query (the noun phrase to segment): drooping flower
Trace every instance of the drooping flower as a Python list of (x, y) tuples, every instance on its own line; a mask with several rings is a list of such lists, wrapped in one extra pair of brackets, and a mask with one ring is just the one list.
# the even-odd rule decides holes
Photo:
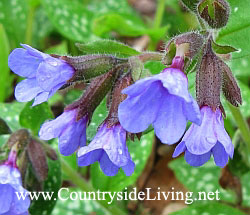
[[(28, 209), (30, 205), (30, 200), (27, 191), (22, 186), (21, 175), (16, 165), (15, 156), (16, 158), (16, 152), (11, 152), (9, 156), (9, 159), (4, 164), (0, 165), (0, 215), (28, 215)], [(22, 193), (25, 198), (18, 198), (17, 193), (18, 193), (20, 197)]]
[(30, 101), (35, 98), (33, 106), (41, 103), (48, 100), (51, 96), (65, 84), (74, 74), (74, 69), (67, 63), (63, 60), (55, 58), (47, 54), (45, 54), (27, 45), (23, 44), (22, 45), (24, 48), (17, 48), (9, 55), (8, 64), (11, 70), (18, 75), (26, 78), (17, 85), (15, 89), (15, 96), (17, 100), (21, 102), (25, 102)]
[(59, 147), (60, 153), (66, 156), (73, 154), (78, 148), (84, 146), (86, 143), (86, 127), (88, 122), (88, 118), (87, 116), (80, 118), (82, 119), (77, 120), (77, 114), (78, 110), (77, 109), (74, 109), (70, 110), (66, 110), (59, 116), (54, 120), (47, 122), (46, 122), (42, 125), (40, 130), (39, 133), (40, 138), (44, 140), (50, 140), (50, 139), (58, 137), (59, 139)]
[(185, 131), (187, 120), (200, 125), (200, 111), (197, 104), (188, 91), (188, 80), (186, 76), (182, 71), (184, 63), (183, 57), (175, 57), (171, 67), (163, 70), (160, 74), (140, 80), (123, 90), (123, 93), (128, 95), (127, 99), (120, 104), (118, 112), (119, 120), (124, 129), (132, 133), (138, 133), (147, 129), (151, 123), (154, 128), (155, 133), (162, 142), (168, 144), (172, 144), (178, 141), (182, 136)]
[(83, 147), (79, 149), (78, 154), (78, 166), (87, 166), (97, 161), (99, 161), (102, 171), (108, 176), (115, 176), (118, 172), (119, 168), (122, 168), (126, 175), (129, 176), (134, 172), (135, 165), (131, 158), (126, 145), (126, 132), (119, 123), (109, 128), (106, 123), (103, 123), (99, 129), (96, 135), (89, 145)]
[(224, 121), (221, 112), (219, 108), (214, 111), (208, 106), (203, 106), (201, 109), (202, 120), (202, 124), (200, 126), (192, 124), (184, 136), (181, 143), (176, 147), (173, 157), (177, 157), (183, 152), (185, 152), (185, 160), (192, 166), (200, 166), (207, 162), (210, 158), (212, 154), (216, 165), (220, 167), (224, 167), (227, 163), (229, 157), (233, 159), (234, 148), (230, 138), (226, 131), (224, 127)]

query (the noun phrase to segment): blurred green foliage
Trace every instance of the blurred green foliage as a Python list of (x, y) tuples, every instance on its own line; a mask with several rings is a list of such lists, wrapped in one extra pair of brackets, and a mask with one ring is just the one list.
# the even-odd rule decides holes
[[(49, 102), (32, 108), (29, 103), (25, 104), (13, 101), (14, 86), (20, 79), (8, 70), (8, 56), (11, 50), (20, 46), (21, 43), (26, 43), (47, 53), (76, 55), (100, 53), (113, 54), (119, 57), (137, 56), (140, 52), (115, 40), (123, 42), (128, 38), (136, 38), (146, 35), (150, 38), (151, 49), (156, 44), (164, 42), (169, 38), (179, 33), (198, 29), (198, 22), (194, 15), (182, 7), (177, 0), (166, 0), (165, 8), (161, 27), (154, 27), (152, 18), (142, 15), (128, 4), (127, 0), (0, 0), (0, 113), (0, 117), (5, 120), (13, 132), (23, 127), (29, 129), (36, 136), (41, 125), (45, 120), (53, 118), (51, 110), (57, 103), (69, 104), (81, 95), (81, 91), (75, 90), (53, 96)], [(229, 45), (239, 50), (232, 54), (232, 58), (228, 62), (239, 81), (243, 99), (243, 104), (240, 108), (245, 120), (250, 118), (250, 90), (249, 86), (250, 80), (250, 6), (248, 0), (228, 0), (231, 6), (231, 16), (227, 27), (223, 28), (218, 34), (216, 42), (221, 45)], [(99, 164), (92, 165), (90, 169), (90, 181), (95, 189), (114, 191), (121, 191), (126, 187), (134, 185), (141, 174), (151, 153), (153, 141), (153, 133), (151, 132), (142, 137), (141, 141), (136, 140), (135, 142), (128, 141), (128, 146), (136, 166), (135, 174), (127, 178), (121, 170), (116, 177), (107, 177), (100, 171)], [(189, 190), (194, 192), (203, 191), (209, 192), (218, 189), (222, 194), (222, 200), (234, 203), (236, 198), (233, 192), (221, 188), (218, 182), (221, 170), (211, 162), (198, 169), (188, 166), (182, 157), (174, 161), (169, 165), (180, 182)], [(110, 214), (95, 201), (85, 202), (59, 201), (54, 210), (53, 215), (62, 214), (77, 214), (86, 215), (94, 211), (99, 215)], [(240, 215), (244, 213), (229, 206), (204, 201), (203, 204), (199, 202), (179, 212), (173, 214), (180, 215), (201, 214), (205, 211), (207, 215), (231, 214)], [(105, 118), (108, 112), (104, 100), (94, 113), (93, 118), (87, 130), (88, 142), (93, 138), (99, 125)], [(60, 163), (51, 162), (49, 177), (45, 184), (46, 190), (57, 192), (61, 184), (60, 180), (61, 176)], [(38, 202), (32, 205), (31, 215), (50, 214), (55, 204), (54, 200), (49, 204), (45, 202)], [(248, 207), (250, 202), (249, 171), (244, 171), (240, 178), (243, 188), (243, 205)], [(236, 132), (237, 124), (225, 102), (223, 102), (228, 117), (225, 124), (232, 138)], [(157, 74), (165, 67), (159, 62), (146, 62), (144, 69), (150, 71), (151, 74)], [(88, 173), (87, 169), (79, 170), (77, 166), (75, 156), (64, 158), (72, 168), (86, 176)], [(190, 92), (195, 96), (195, 73), (188, 74)], [(182, 0), (194, 10), (197, 0)], [(6, 142), (8, 135), (2, 135), (0, 139), (0, 147)], [(52, 146), (57, 149), (57, 141), (52, 141)], [(70, 180), (67, 176), (63, 175), (63, 179)], [(231, 168), (239, 168), (234, 163)], [(80, 42), (79, 49), (74, 45)], [(79, 187), (70, 189), (80, 191)]]

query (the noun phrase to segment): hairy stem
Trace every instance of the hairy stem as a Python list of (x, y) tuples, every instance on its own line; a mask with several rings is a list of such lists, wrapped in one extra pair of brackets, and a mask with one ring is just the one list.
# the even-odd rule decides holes
[[(93, 186), (89, 183), (83, 178), (74, 170), (67, 164), (67, 162), (62, 159), (61, 160), (62, 171), (65, 172), (63, 173), (70, 177), (71, 181), (77, 186), (84, 192), (96, 192), (96, 190), (92, 187)], [(107, 200), (96, 200), (97, 205), (98, 204), (112, 215), (126, 215), (125, 211), (124, 211), (117, 206), (113, 204), (112, 206), (110, 203), (109, 205)]]

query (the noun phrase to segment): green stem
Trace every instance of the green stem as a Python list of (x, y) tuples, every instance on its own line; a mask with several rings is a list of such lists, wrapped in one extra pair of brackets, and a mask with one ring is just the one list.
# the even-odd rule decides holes
[(245, 142), (248, 150), (250, 153), (250, 131), (249, 127), (240, 110), (240, 109), (235, 107), (228, 103), (228, 105), (233, 116), (241, 133), (243, 141)]
[[(67, 164), (67, 162), (62, 159), (61, 160), (62, 171), (69, 177), (70, 177), (71, 181), (77, 186), (84, 192), (96, 192), (96, 190), (92, 187), (93, 186), (89, 183), (83, 178), (74, 170)], [(96, 204), (97, 203), (108, 211), (110, 214), (115, 215), (126, 215), (125, 211), (124, 211), (115, 205), (109, 205), (107, 200), (96, 200)]]
[(27, 19), (27, 26), (25, 38), (25, 43), (27, 44), (31, 44), (32, 42), (33, 25), (33, 23), (36, 7), (34, 6), (30, 6), (29, 9), (29, 11)]
[(161, 25), (164, 13), (165, 5), (165, 0), (158, 0), (157, 9), (155, 16), (154, 23), (154, 28), (159, 28)]
[[(155, 15), (153, 29), (156, 29), (161, 27), (163, 16), (164, 15), (165, 3), (166, 0), (158, 0), (156, 13)], [(148, 48), (150, 50), (155, 50), (157, 43), (157, 42), (152, 41), (152, 38)]]

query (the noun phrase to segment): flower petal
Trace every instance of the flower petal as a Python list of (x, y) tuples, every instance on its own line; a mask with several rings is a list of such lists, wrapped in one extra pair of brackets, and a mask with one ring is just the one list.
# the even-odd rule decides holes
[(181, 70), (173, 68), (168, 68), (158, 75), (155, 76), (155, 78), (158, 78), (162, 83), (164, 87), (168, 90), (169, 94), (171, 94), (179, 97), (184, 99), (187, 102), (191, 102), (190, 95), (188, 91), (188, 81), (186, 76)]
[(16, 48), (18, 49), (13, 50), (9, 56), (8, 60), (8, 64), (11, 70), (18, 75), (24, 77), (30, 78), (34, 78), (36, 75), (37, 70), (39, 65), (42, 61), (42, 59), (31, 55), (24, 49), (20, 48)]
[(29, 54), (35, 57), (43, 59), (47, 57), (48, 56), (50, 55), (43, 53), (32, 47), (26, 44), (20, 44), (22, 47), (26, 49)]
[(156, 136), (160, 139), (162, 143), (170, 144), (174, 144), (175, 143), (181, 138), (185, 131), (186, 127), (187, 120), (183, 112), (182, 107), (182, 103), (183, 101), (179, 98), (175, 96), (165, 93), (165, 96), (163, 96), (161, 106), (157, 114), (157, 117), (153, 124), (155, 131)]
[(183, 102), (183, 108), (185, 115), (189, 121), (190, 121), (198, 125), (201, 125), (201, 116), (200, 109), (197, 103), (192, 97), (190, 94), (190, 96), (191, 102)]
[(100, 148), (96, 149), (93, 150), (93, 149), (87, 146), (83, 146), (85, 147), (80, 148), (77, 155), (78, 157), (78, 165), (81, 166), (87, 166), (93, 164), (95, 162), (100, 160), (103, 154), (105, 154), (105, 152), (101, 149)]
[(191, 153), (187, 150), (186, 149), (185, 155), (186, 156), (184, 156), (187, 163), (188, 163), (192, 166), (197, 167), (201, 166), (209, 160), (211, 156), (211, 152), (210, 151), (204, 154), (200, 155), (196, 155)]
[(14, 192), (13, 188), (8, 184), (0, 184), (0, 191), (1, 189), (0, 196), (0, 212), (1, 214), (4, 213), (8, 212), (10, 209), (14, 196), (13, 197)]
[[(12, 213), (13, 211), (13, 214), (20, 214), (25, 213), (28, 209), (30, 205), (30, 200), (28, 196), (28, 194), (25, 199), (21, 199), (23, 198), (19, 199), (18, 200), (17, 195), (14, 195), (14, 200), (11, 210)], [(24, 192), (25, 194), (25, 191)]]
[[(130, 159), (130, 157), (127, 146), (126, 145), (126, 132), (120, 125), (116, 125), (108, 129), (106, 129), (106, 135), (99, 139), (100, 143), (102, 141), (104, 151), (106, 152), (109, 158), (112, 163), (119, 167), (124, 166), (127, 164)], [(102, 125), (106, 127), (106, 124)]]
[(22, 81), (16, 86), (15, 91), (15, 98), (20, 102), (26, 102), (30, 101), (34, 98), (40, 93), (44, 91), (39, 87), (35, 78), (31, 78), (33, 79), (26, 79)]
[(48, 100), (49, 96), (49, 92), (44, 92), (46, 91), (39, 93), (35, 98), (33, 103), (32, 106), (35, 106), (40, 104)]
[(49, 140), (53, 138), (58, 137), (60, 136), (64, 129), (66, 129), (68, 125), (74, 122), (76, 113), (76, 110), (72, 110), (70, 111), (66, 111), (55, 119), (48, 122), (46, 122), (42, 125), (40, 130), (39, 133), (40, 138), (44, 140)]
[[(197, 155), (201, 155), (206, 153), (210, 151), (214, 146), (217, 142), (217, 137), (215, 136), (214, 125), (214, 115), (213, 111), (209, 108), (204, 109), (204, 106), (202, 109), (202, 122), (201, 126), (196, 125), (192, 124), (189, 129), (192, 129), (192, 134), (191, 132), (187, 132), (184, 136), (186, 146), (188, 151), (193, 154)], [(186, 136), (189, 135), (189, 137)]]
[(218, 142), (213, 148), (212, 151), (214, 157), (214, 161), (216, 165), (222, 168), (225, 167), (228, 161), (228, 157), (229, 157), (222, 144)]
[(127, 94), (127, 95), (135, 97), (136, 96), (138, 96), (146, 90), (147, 90), (148, 86), (149, 88), (150, 86), (153, 82), (158, 81), (158, 80), (152, 77), (148, 77), (137, 81), (133, 84), (129, 86), (122, 91), (123, 94)]
[(153, 82), (143, 93), (137, 96), (133, 97), (129, 97), (119, 105), (118, 113), (119, 119), (120, 122), (123, 128), (128, 131), (134, 133), (138, 133), (143, 131), (147, 129), (151, 123), (155, 120), (158, 111), (161, 104), (162, 93), (164, 90), (159, 82)]
[(59, 137), (59, 147), (60, 153), (66, 156), (73, 154), (80, 146), (82, 146), (86, 145), (86, 125), (87, 121), (84, 119), (82, 119), (77, 122), (75, 122), (71, 124), (65, 129), (64, 129), (62, 133)]
[(114, 176), (118, 173), (119, 167), (113, 164), (110, 160), (107, 154), (105, 153), (104, 152), (100, 160), (100, 167), (105, 175), (110, 176)]
[(183, 141), (180, 143), (179, 143), (175, 149), (175, 150), (172, 156), (173, 158), (177, 157), (186, 150), (185, 142)]
[(73, 76), (74, 72), (74, 71), (71, 66), (70, 66), (66, 63), (58, 59), (51, 57), (49, 57), (44, 61), (40, 64), (37, 73), (37, 80), (42, 89), (49, 91), (59, 84), (63, 85), (64, 84)]
[(218, 108), (215, 114), (216, 114), (216, 118), (214, 124), (214, 129), (216, 132), (217, 138), (220, 143), (224, 146), (225, 150), (230, 157), (233, 158), (234, 151), (234, 147), (232, 143), (231, 139), (226, 131), (224, 127), (224, 121), (222, 117), (221, 113), (219, 109)]
[(129, 160), (126, 166), (123, 166), (122, 168), (126, 176), (129, 176), (133, 174), (135, 167), (135, 163), (131, 160)]

